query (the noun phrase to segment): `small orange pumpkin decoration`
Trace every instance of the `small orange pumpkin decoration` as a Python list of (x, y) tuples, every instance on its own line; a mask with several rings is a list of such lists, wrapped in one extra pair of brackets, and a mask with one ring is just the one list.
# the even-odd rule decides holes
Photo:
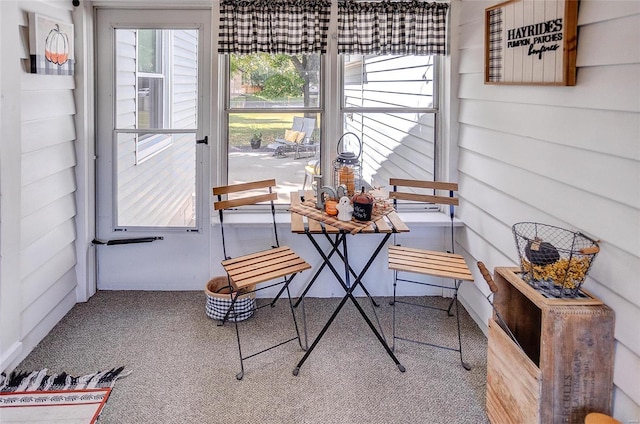
[(52, 29), (47, 36), (45, 42), (45, 56), (46, 60), (58, 65), (63, 65), (68, 61), (69, 55), (69, 44), (68, 35), (64, 32), (61, 31), (59, 25), (55, 23), (55, 28)]
[(325, 203), (325, 211), (328, 215), (332, 216), (336, 216), (338, 213), (338, 211), (336, 207), (337, 205), (337, 201), (333, 200), (326, 200)]

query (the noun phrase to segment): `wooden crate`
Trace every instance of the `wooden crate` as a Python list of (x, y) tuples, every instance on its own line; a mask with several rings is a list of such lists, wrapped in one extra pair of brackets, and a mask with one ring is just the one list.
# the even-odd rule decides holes
[[(489, 326), (489, 343), (487, 374), (487, 412), (491, 423), (583, 423), (587, 413), (594, 411), (611, 414), (614, 335), (614, 312), (592, 295), (578, 299), (547, 299), (518, 277), (519, 268), (504, 268), (498, 267), (493, 274), (498, 288), (494, 301), (495, 312)], [(518, 341), (517, 345), (500, 326), (499, 315)]]
[(531, 424), (539, 422), (540, 392), (541, 371), (513, 341), (508, 336), (495, 321), (491, 320), (489, 324), (489, 338), (487, 358), (487, 410), (489, 419), (493, 423), (512, 423)]

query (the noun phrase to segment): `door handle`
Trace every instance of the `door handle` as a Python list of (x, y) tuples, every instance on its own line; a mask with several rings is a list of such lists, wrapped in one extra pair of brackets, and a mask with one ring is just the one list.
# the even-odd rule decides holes
[(203, 144), (208, 145), (208, 136), (206, 136), (202, 139), (198, 140), (196, 140), (196, 144)]

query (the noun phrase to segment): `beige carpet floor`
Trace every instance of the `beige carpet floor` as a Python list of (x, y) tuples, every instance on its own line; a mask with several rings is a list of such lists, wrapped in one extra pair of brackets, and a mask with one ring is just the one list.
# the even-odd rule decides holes
[[(86, 303), (76, 305), (17, 369), (28, 370), (47, 368), (52, 372), (67, 372), (75, 376), (123, 365), (133, 373), (118, 380), (99, 420), (99, 424), (188, 423), (473, 423), (485, 423), (486, 338), (461, 307), (464, 358), (473, 368), (468, 372), (461, 367), (458, 353), (399, 341), (395, 353), (407, 371), (401, 373), (372, 334), (351, 303), (347, 304), (323, 339), (296, 376), (291, 372), (303, 353), (296, 343), (290, 343), (246, 361), (244, 379), (237, 382), (235, 375), (239, 369), (234, 326), (228, 324), (221, 328), (205, 314), (205, 295), (201, 292), (116, 292), (99, 292)], [(291, 333), (287, 305), (281, 301), (274, 309), (263, 308), (241, 325), (246, 351), (263, 346), (266, 338), (276, 334), (283, 337)], [(426, 331), (439, 341), (455, 343), (455, 319), (427, 310), (411, 311), (402, 328), (409, 332)], [(337, 305), (338, 299), (308, 299), (305, 306), (309, 336), (315, 336)], [(387, 299), (377, 299), (381, 304), (377, 312), (387, 339), (391, 338), (391, 308)], [(367, 300), (360, 298), (360, 303), (371, 316), (371, 308)], [(441, 298), (428, 298), (423, 301), (443, 303)]]

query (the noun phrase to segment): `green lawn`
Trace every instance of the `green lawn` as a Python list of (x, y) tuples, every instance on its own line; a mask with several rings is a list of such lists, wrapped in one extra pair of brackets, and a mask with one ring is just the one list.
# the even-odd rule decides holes
[[(289, 112), (275, 113), (252, 113), (248, 109), (246, 112), (238, 113), (231, 113), (229, 116), (229, 142), (231, 146), (248, 146), (253, 134), (262, 134), (262, 146), (273, 142), (275, 138), (283, 138), (286, 129), (290, 129), (293, 121), (293, 117), (302, 114)], [(252, 96), (244, 96), (244, 101), (257, 101), (259, 102), (265, 100)], [(293, 99), (287, 99), (289, 102)]]
[(262, 145), (270, 143), (277, 137), (283, 137), (286, 129), (290, 129), (292, 124), (294, 114), (290, 113), (256, 114), (258, 113), (234, 113), (229, 115), (229, 145), (236, 146), (248, 145), (253, 134), (262, 133)]

